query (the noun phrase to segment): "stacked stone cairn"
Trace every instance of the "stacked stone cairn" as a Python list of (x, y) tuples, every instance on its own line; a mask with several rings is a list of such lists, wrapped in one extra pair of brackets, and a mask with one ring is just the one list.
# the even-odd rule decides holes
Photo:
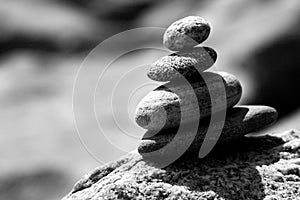
[[(277, 113), (275, 109), (267, 106), (237, 106), (242, 94), (242, 88), (240, 83), (236, 77), (230, 74), (223, 72), (208, 72), (206, 70), (213, 66), (217, 58), (217, 53), (211, 47), (197, 46), (208, 38), (211, 29), (209, 23), (204, 19), (198, 16), (189, 16), (175, 22), (169, 26), (165, 32), (163, 39), (163, 44), (169, 49), (175, 52), (158, 60), (150, 66), (147, 76), (154, 81), (168, 82), (157, 88), (148, 94), (142, 99), (137, 108), (135, 117), (137, 124), (147, 130), (138, 148), (139, 153), (145, 157), (154, 156), (170, 157), (182, 150), (181, 146), (188, 145), (185, 152), (179, 152), (180, 155), (197, 156), (204, 140), (207, 136), (211, 140), (216, 140), (216, 146), (232, 141), (245, 136), (246, 134), (260, 130), (276, 121), (277, 117)], [(213, 114), (225, 112), (223, 126), (217, 126), (218, 122), (214, 122), (210, 124)], [(216, 138), (207, 134), (209, 126), (212, 126), (212, 132), (220, 131), (220, 136)], [(190, 125), (194, 122), (198, 122), (195, 135), (189, 128), (196, 126)], [(220, 94), (220, 97), (211, 98), (211, 93)], [(182, 133), (176, 136), (180, 127), (184, 127)], [(171, 143), (170, 149), (164, 147)], [(222, 99), (222, 90), (226, 97)], [(222, 80), (223, 84), (219, 84), (218, 80)], [(212, 109), (212, 102), (214, 102), (214, 109)]]

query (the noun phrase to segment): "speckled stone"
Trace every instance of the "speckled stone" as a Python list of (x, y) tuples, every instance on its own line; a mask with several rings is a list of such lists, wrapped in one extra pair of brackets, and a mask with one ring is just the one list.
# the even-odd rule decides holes
[(281, 134), (261, 136), (262, 137), (245, 137), (219, 147), (214, 152), (204, 159), (191, 158), (184, 160), (180, 160), (162, 169), (156, 167), (137, 153), (130, 153), (119, 160), (97, 168), (83, 177), (80, 181), (78, 181), (72, 190), (63, 200), (85, 200), (108, 199), (137, 199), (141, 200), (146, 199), (152, 200), (161, 199), (172, 200), (176, 199), (205, 200), (219, 200), (230, 199), (234, 200), (251, 199), (259, 199), (263, 200), (272, 199), (288, 200), (293, 199), (297, 199), (300, 195), (299, 174), (294, 173), (296, 166), (299, 170), (300, 164), (300, 156), (299, 152), (300, 148), (300, 132), (290, 131)]
[(206, 70), (212, 66), (215, 62), (217, 58), (217, 54), (212, 48), (206, 47), (196, 47), (185, 51), (177, 52), (166, 56), (160, 59), (151, 65), (147, 75), (151, 79), (157, 81), (171, 81), (179, 78), (186, 77), (191, 77), (195, 74), (200, 73)]
[[(241, 86), (237, 78), (230, 74), (223, 72), (204, 72), (196, 82), (189, 82), (184, 79), (167, 83), (159, 87), (145, 96), (139, 104), (136, 110), (135, 118), (138, 125), (148, 130), (159, 130), (163, 128), (168, 128), (177, 127), (181, 123), (185, 124), (191, 122), (210, 116), (212, 109), (212, 101), (214, 104), (214, 113), (236, 105), (241, 98), (242, 90)], [(214, 99), (210, 98), (214, 93)]]
[[(220, 138), (213, 138), (210, 140), (218, 140), (217, 144), (223, 144), (230, 141), (240, 138), (249, 133), (257, 131), (275, 122), (277, 118), (277, 114), (276, 110), (270, 107), (264, 106), (237, 106), (232, 108), (227, 111), (226, 119), (223, 128), (219, 126), (220, 122), (215, 122), (212, 124), (213, 132), (217, 131), (222, 130)], [(157, 133), (154, 133), (150, 131), (146, 132), (142, 141), (138, 148), (139, 153), (146, 157), (162, 157), (176, 155), (179, 153), (176, 151), (182, 151), (185, 141), (193, 141), (184, 155), (191, 156), (198, 155), (201, 146), (204, 138), (206, 135), (209, 125), (209, 121), (204, 121), (200, 123), (196, 136), (193, 132), (192, 132), (187, 129), (185, 133), (180, 135), (176, 141), (172, 140), (176, 134), (178, 134), (176, 129), (163, 130)], [(172, 147), (168, 148), (163, 148), (168, 144), (172, 141)]]
[(180, 50), (193, 47), (201, 43), (207, 39), (210, 33), (210, 28), (211, 30), (209, 23), (204, 19), (198, 16), (189, 16), (172, 23), (167, 29), (163, 37), (163, 44), (169, 49), (175, 51), (180, 51)]

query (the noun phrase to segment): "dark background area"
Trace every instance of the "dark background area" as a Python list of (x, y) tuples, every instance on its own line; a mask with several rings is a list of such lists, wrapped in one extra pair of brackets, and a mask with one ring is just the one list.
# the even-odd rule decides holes
[[(270, 105), (278, 110), (280, 118), (278, 124), (267, 131), (278, 132), (290, 129), (300, 129), (300, 103), (299, 99), (300, 87), (299, 81), (300, 71), (300, 0), (218, 0), (214, 1), (200, 0), (175, 1), (167, 0), (143, 0), (139, 1), (129, 0), (60, 0), (0, 0), (0, 146), (0, 199), (27, 200), (42, 199), (46, 200), (59, 199), (69, 191), (76, 180), (99, 164), (83, 148), (75, 132), (72, 109), (72, 88), (78, 67), (91, 49), (108, 37), (128, 29), (147, 26), (156, 27), (166, 27), (175, 20), (190, 15), (200, 15), (212, 23), (212, 32), (205, 45), (214, 48), (218, 53), (218, 60), (213, 70), (228, 71), (239, 78), (243, 87), (243, 98), (241, 103)], [(134, 43), (147, 43), (162, 39), (148, 37), (142, 38), (133, 38), (107, 50), (108, 55), (117, 48)], [(143, 60), (153, 54), (140, 53), (137, 57), (130, 57), (118, 67), (128, 67), (138, 59)], [(90, 118), (86, 117), (86, 132), (97, 132), (94, 127), (89, 126)], [(95, 62), (100, 62), (105, 55), (100, 55)]]

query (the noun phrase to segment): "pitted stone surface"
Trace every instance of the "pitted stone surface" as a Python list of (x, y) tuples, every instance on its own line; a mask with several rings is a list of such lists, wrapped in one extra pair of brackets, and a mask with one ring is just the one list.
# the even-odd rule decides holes
[[(286, 148), (287, 144), (297, 142), (290, 146), (300, 146), (300, 132), (290, 131), (280, 134), (250, 138), (244, 137), (238, 140), (222, 146), (217, 149), (209, 156), (201, 160), (196, 158), (192, 158), (185, 160), (179, 160), (171, 165), (162, 169), (156, 167), (151, 163), (143, 159), (141, 155), (135, 153), (131, 153), (118, 161), (106, 165), (96, 169), (85, 177), (75, 185), (74, 189), (63, 200), (127, 199), (190, 199), (194, 200), (202, 199), (206, 200), (213, 199), (221, 200), (228, 199), (232, 200), (249, 199), (279, 199), (283, 200), (294, 199), (299, 199), (300, 193), (300, 188), (299, 175), (292, 170), (287, 173), (282, 173), (282, 167), (289, 169), (299, 168), (299, 163), (300, 153), (291, 148)], [(289, 154), (288, 158), (281, 153)]]

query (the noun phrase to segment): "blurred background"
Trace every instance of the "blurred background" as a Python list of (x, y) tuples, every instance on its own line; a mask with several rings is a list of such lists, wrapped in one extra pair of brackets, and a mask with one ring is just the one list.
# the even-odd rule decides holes
[[(91, 49), (110, 36), (128, 29), (147, 26), (166, 27), (176, 20), (189, 15), (198, 15), (207, 19), (212, 24), (212, 32), (205, 45), (213, 47), (219, 53), (215, 69), (232, 73), (240, 79), (244, 89), (241, 103), (270, 105), (278, 110), (280, 118), (279, 123), (266, 131), (277, 132), (292, 129), (300, 129), (300, 83), (300, 0), (283, 1), (279, 0), (188, 0), (184, 1), (176, 0), (59, 0), (0, 0), (0, 195), (0, 199), (21, 200), (52, 200), (62, 198), (82, 175), (100, 164), (90, 156), (80, 143), (74, 127), (72, 107), (72, 94), (73, 84), (78, 68)], [(134, 38), (107, 49), (107, 55), (117, 49), (133, 43), (144, 43), (161, 42), (161, 38), (148, 36), (144, 38)], [(119, 63), (117, 67), (127, 67), (135, 63), (137, 59), (149, 59), (155, 61), (158, 57), (157, 53), (143, 53), (129, 57), (124, 62)], [(89, 126), (90, 119), (86, 116), (86, 132), (97, 132), (96, 127)], [(105, 55), (99, 55), (95, 62), (100, 62)]]

